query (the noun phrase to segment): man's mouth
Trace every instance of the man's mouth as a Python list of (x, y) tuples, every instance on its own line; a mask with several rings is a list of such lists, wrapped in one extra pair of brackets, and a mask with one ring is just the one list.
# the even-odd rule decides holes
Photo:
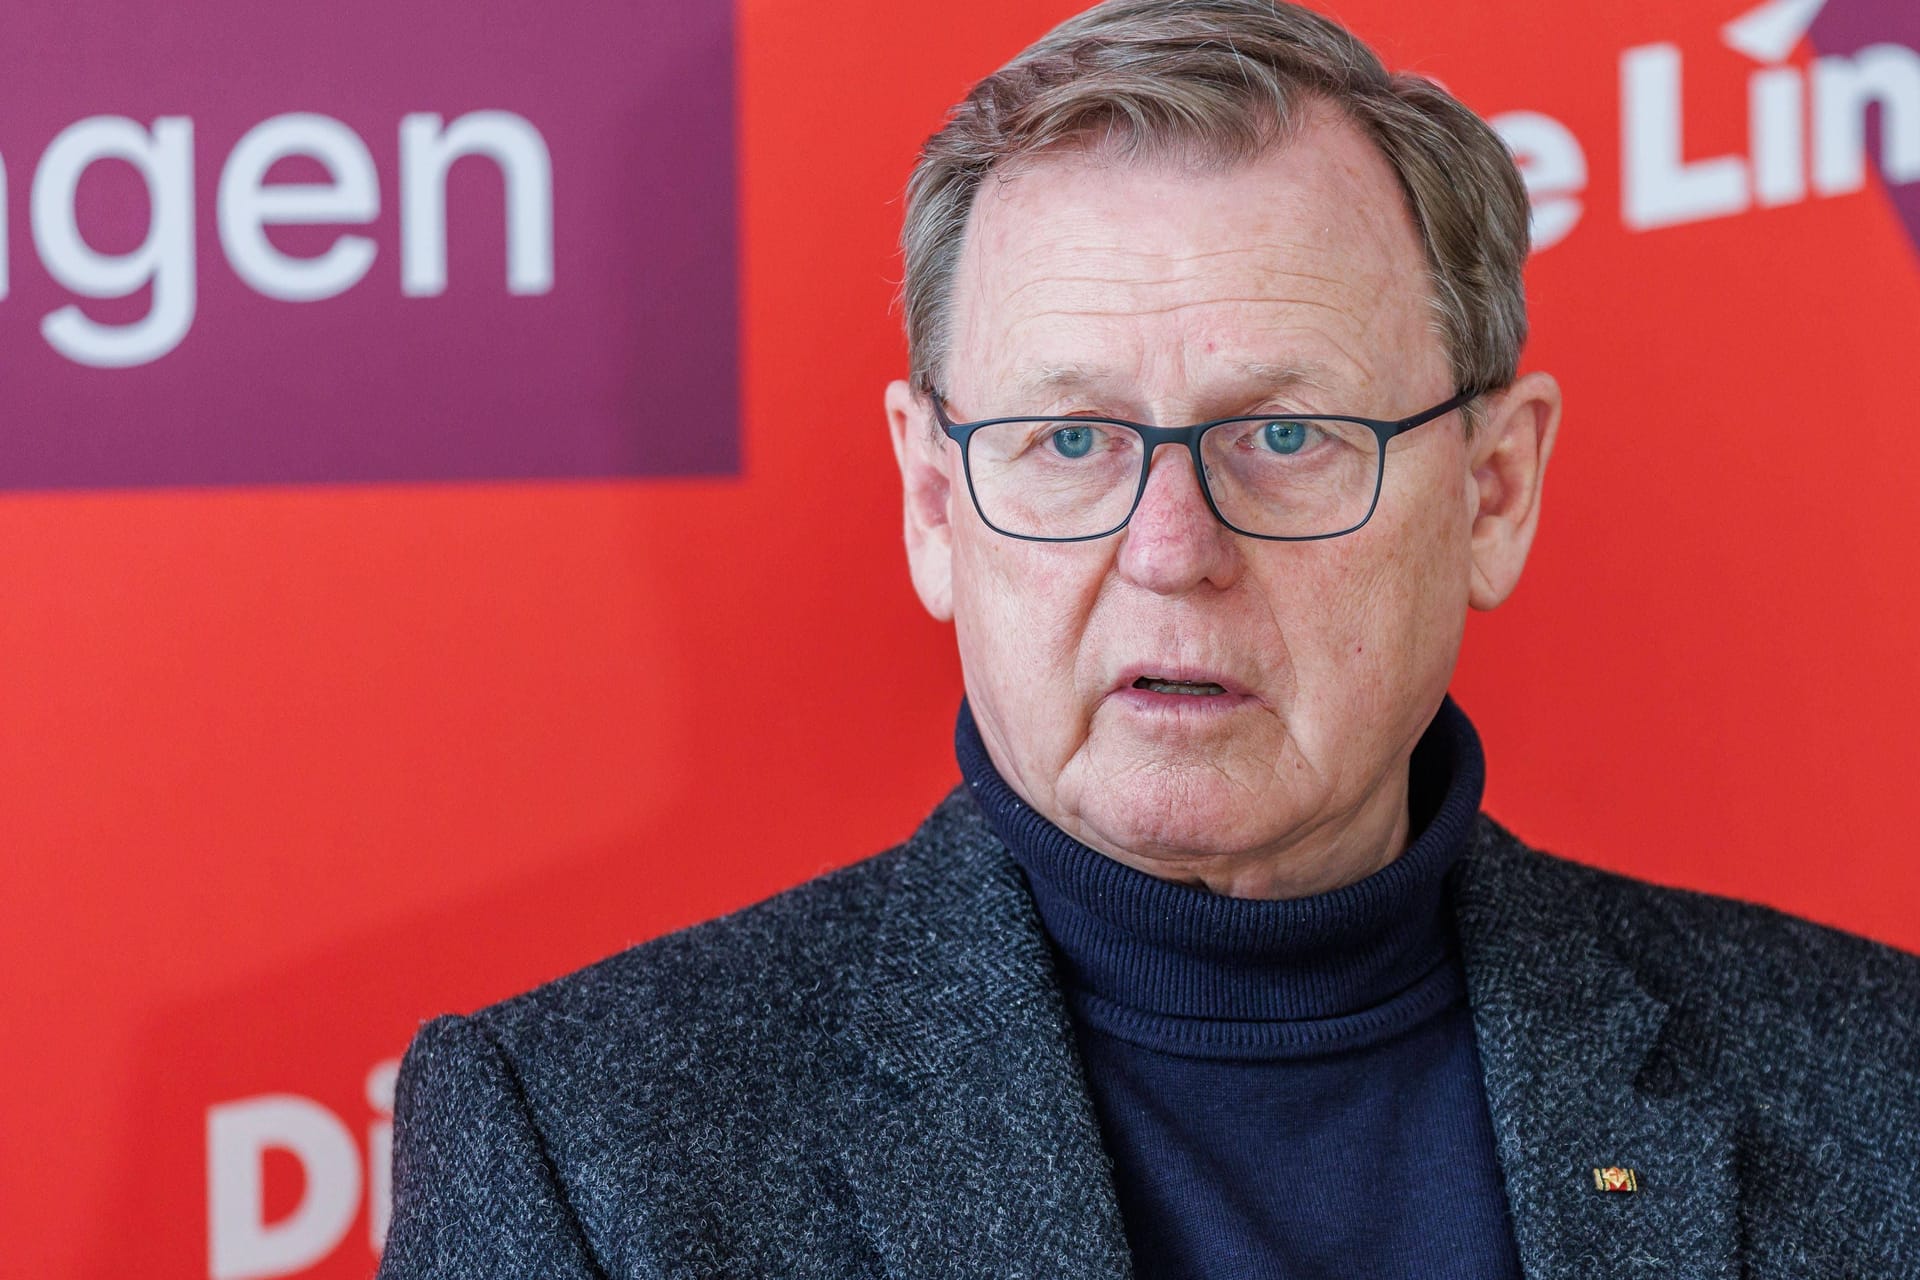
[(1193, 696), (1222, 695), (1227, 691), (1219, 684), (1210, 682), (1193, 682), (1163, 679), (1150, 676), (1142, 676), (1133, 683), (1132, 688), (1158, 693)]

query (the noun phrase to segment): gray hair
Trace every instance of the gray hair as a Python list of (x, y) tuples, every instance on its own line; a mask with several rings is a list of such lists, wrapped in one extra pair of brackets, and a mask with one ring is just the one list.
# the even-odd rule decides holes
[(1479, 393), (1511, 384), (1528, 331), (1522, 273), (1529, 247), (1528, 198), (1512, 156), (1494, 130), (1440, 86), (1420, 76), (1389, 73), (1372, 50), (1335, 22), (1284, 0), (1107, 0), (1061, 24), (972, 89), (923, 148), (908, 185), (902, 239), (904, 266), (902, 297), (913, 383), (930, 392), (948, 355), (952, 288), (975, 195), (987, 176), (1015, 161), (1072, 142), (1098, 141), (1127, 155), (1175, 152), (1232, 166), (1285, 141), (1308, 104), (1322, 100), (1344, 113), (1376, 144), (1399, 177), (1426, 254), (1432, 304), (1458, 389)]

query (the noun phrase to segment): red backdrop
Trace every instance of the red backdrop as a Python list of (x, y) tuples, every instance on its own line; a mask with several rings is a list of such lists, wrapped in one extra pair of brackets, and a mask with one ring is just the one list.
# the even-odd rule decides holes
[[(591, 87), (623, 95), (615, 124), (551, 113), (535, 80), (443, 100), (400, 84), (365, 133), (388, 180), (387, 133), (403, 111), (512, 110), (543, 129), (553, 154), (554, 282), (514, 311), (500, 274), (500, 183), (448, 195), (496, 210), (475, 249), (498, 320), (448, 339), (447, 358), (566, 380), (566, 343), (527, 354), (515, 324), (572, 324), (574, 295), (645, 290), (686, 250), (661, 237), (621, 272), (570, 257), (595, 216), (674, 180), (645, 165), (595, 186), (574, 170), (628, 155), (575, 135), (662, 112), (732, 112), (738, 281), (734, 372), (701, 376), (739, 450), (683, 466), (554, 465), (255, 477), (7, 483), (0, 506), (0, 845), (4, 851), (0, 1211), (9, 1274), (75, 1277), (261, 1275), (277, 1229), (284, 1274), (364, 1277), (373, 1267), (384, 1105), (378, 1078), (425, 1016), (487, 1003), (644, 938), (743, 904), (900, 839), (955, 778), (949, 734), (960, 685), (949, 634), (923, 617), (907, 583), (879, 390), (904, 360), (891, 298), (900, 189), (918, 143), (965, 88), (1077, 5), (986, 0), (959, 9), (864, 0), (744, 0), (732, 15), (733, 100), (692, 105), (659, 66)], [(1920, 710), (1915, 499), (1920, 307), (1909, 185), (1920, 176), (1920, 29), (1899, 0), (1830, 0), (1807, 32), (1803, 14), (1734, 0), (1342, 1), (1337, 12), (1399, 65), (1435, 75), (1488, 116), (1535, 111), (1559, 123), (1514, 135), (1560, 236), (1531, 265), (1534, 334), (1525, 365), (1557, 373), (1569, 401), (1535, 558), (1515, 600), (1472, 624), (1456, 691), (1487, 739), (1490, 810), (1536, 844), (1664, 882), (1735, 894), (1920, 949), (1920, 864), (1908, 852), (1908, 731)], [(0, 302), (9, 366), (48, 360), (37, 325), (56, 304), (28, 231), (34, 166), (58, 129), (90, 115), (217, 115), (219, 79), (140, 89), (165, 71), (124, 42), (112, 78), (41, 78), (31, 121), (0, 134), (12, 289)], [(363, 296), (214, 314), (231, 271), (202, 221), (203, 321), (154, 372), (282, 323), (321, 356), (392, 314), (457, 323), (460, 291), (403, 313), (390, 219)], [(44, 452), (44, 432), (240, 409), (204, 380), (75, 367), (93, 418), (60, 412), (35, 385), (3, 387), (6, 449)], [(29, 58), (146, 23), (180, 36), (193, 7), (123, 6), (112, 21), (34, 5)], [(427, 355), (361, 344), (356, 376), (401, 391)], [(563, 67), (594, 40), (516, 26), (513, 56)], [(234, 1122), (306, 1116), (290, 1150), (234, 1137)], [(329, 104), (257, 77), (255, 119)], [(447, 12), (480, 31), (493, 5), (395, 7), (425, 30)], [(1887, 104), (1862, 113), (1858, 49), (1874, 44)], [(495, 428), (541, 431), (541, 403), (500, 402)], [(626, 352), (637, 383), (672, 375), (654, 348)], [(235, 129), (198, 158), (203, 207)], [(1862, 181), (1845, 177), (1855, 138), (1867, 146)], [(353, 74), (406, 77), (401, 58)], [(328, 56), (359, 59), (350, 30)], [(248, 358), (222, 376), (266, 378)], [(329, 430), (309, 404), (300, 431)]]

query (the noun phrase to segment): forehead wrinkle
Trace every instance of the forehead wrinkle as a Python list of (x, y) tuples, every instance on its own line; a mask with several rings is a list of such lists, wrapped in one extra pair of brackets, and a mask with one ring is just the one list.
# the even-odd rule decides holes
[(1361, 320), (1351, 310), (1336, 303), (1304, 299), (1281, 302), (1269, 297), (1242, 296), (1183, 300), (1154, 307), (1125, 307), (1114, 309), (1059, 306), (1030, 312), (1009, 322), (1003, 332), (1010, 334), (1044, 320), (1071, 319), (1121, 319), (1177, 316), (1182, 313), (1225, 304), (1298, 307), (1331, 313), (1356, 321)]
[[(1365, 339), (1394, 324), (1395, 309), (1377, 305), (1384, 288), (1382, 282), (1365, 279), (1350, 281), (1305, 270), (1287, 268), (1257, 258), (1251, 271), (1241, 274), (1274, 287), (1290, 281), (1310, 286), (1294, 292), (1269, 287), (1248, 293), (1248, 279), (1237, 280), (1240, 289), (1195, 297), (1188, 292), (1194, 282), (1190, 275), (1174, 274), (1145, 278), (1084, 272), (1037, 276), (1017, 284), (990, 304), (986, 279), (976, 279), (971, 325), (984, 323), (994, 311), (1010, 318), (1001, 320), (1001, 339), (1016, 341), (1021, 334), (1047, 322), (1175, 320), (1185, 314), (1220, 307), (1243, 307), (1266, 311), (1317, 313), (1335, 320), (1324, 335), (1337, 346), (1342, 345), (1331, 331), (1350, 332), (1349, 339)], [(1211, 258), (1244, 256), (1240, 249), (1207, 254)], [(1153, 296), (1171, 291), (1183, 295), (1164, 302)], [(1114, 253), (1131, 261), (1143, 255)]]
[[(974, 284), (984, 293), (991, 277), (1023, 274), (1011, 268), (1035, 264), (1042, 269), (1009, 288), (1000, 298), (1001, 306), (1016, 304), (1032, 291), (1064, 286), (1111, 287), (1131, 292), (1153, 291), (1170, 287), (1189, 287), (1205, 275), (1180, 268), (1236, 259), (1249, 259), (1246, 269), (1226, 272), (1237, 279), (1255, 279), (1274, 290), (1251, 298), (1230, 295), (1208, 300), (1314, 304), (1315, 299), (1291, 296), (1278, 288), (1289, 281), (1320, 286), (1335, 293), (1377, 299), (1389, 284), (1370, 273), (1359, 279), (1325, 274), (1273, 260), (1273, 250), (1323, 257), (1328, 251), (1300, 245), (1262, 243), (1186, 254), (1159, 253), (1115, 246), (1077, 249), (1070, 255), (1075, 271), (1046, 271), (1050, 246), (1037, 246), (991, 270), (983, 263)], [(1102, 259), (1114, 259), (1108, 271), (1102, 271)], [(1035, 257), (1043, 259), (1037, 264), (1020, 262)]]
[[(1208, 304), (1188, 302), (1149, 312), (1134, 310), (1107, 311), (1051, 310), (1025, 315), (1001, 330), (989, 347), (985, 372), (1000, 364), (1002, 355), (1017, 369), (1018, 352), (1035, 350), (1059, 352), (1059, 356), (1044, 356), (1037, 362), (1042, 368), (1057, 367), (1069, 373), (1101, 368), (1072, 358), (1072, 348), (1059, 340), (1062, 334), (1071, 334), (1074, 323), (1107, 320), (1131, 321), (1146, 316), (1172, 315)], [(1349, 342), (1329, 331), (1330, 327), (1301, 323), (1304, 317), (1295, 316), (1291, 322), (1269, 322), (1252, 331), (1256, 349), (1285, 351), (1304, 348), (1306, 352), (1331, 353), (1344, 368), (1344, 378), (1325, 361), (1307, 353), (1291, 358), (1245, 362), (1269, 367), (1306, 367), (1319, 370), (1322, 378), (1313, 388), (1326, 391), (1336, 390), (1339, 381), (1353, 382), (1355, 391), (1372, 384), (1379, 371), (1358, 356)], [(1167, 353), (1185, 362), (1189, 342), (1175, 342)], [(1061, 390), (1066, 379), (1054, 379), (1033, 391)], [(1045, 343), (1032, 341), (1031, 330), (1044, 321)], [(1329, 303), (1311, 305), (1346, 317), (1345, 312)], [(1268, 303), (1266, 299), (1230, 299), (1217, 301)], [(1362, 322), (1361, 337), (1371, 332), (1371, 327)]]

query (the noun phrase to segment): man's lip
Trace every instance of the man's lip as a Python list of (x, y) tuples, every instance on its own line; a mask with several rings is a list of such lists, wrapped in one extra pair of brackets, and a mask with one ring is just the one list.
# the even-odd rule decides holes
[(1244, 696), (1249, 692), (1244, 685), (1217, 671), (1176, 664), (1163, 664), (1142, 663), (1131, 665), (1123, 670), (1112, 690), (1116, 692), (1131, 689), (1139, 679), (1145, 678), (1162, 681), (1191, 684), (1216, 684), (1228, 695)]

